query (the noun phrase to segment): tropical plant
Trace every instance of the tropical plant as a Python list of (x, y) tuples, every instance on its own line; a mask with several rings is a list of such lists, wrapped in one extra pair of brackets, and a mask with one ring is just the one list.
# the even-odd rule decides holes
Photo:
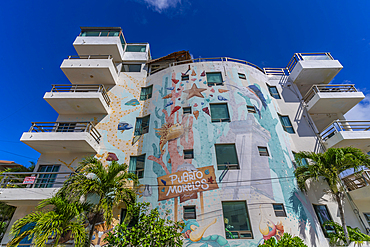
[(284, 233), (280, 240), (278, 241), (274, 238), (273, 237), (265, 241), (263, 245), (260, 246), (267, 247), (307, 247), (306, 243), (305, 245), (302, 239), (297, 236), (293, 237), (288, 233)]
[(136, 195), (133, 188), (137, 183), (137, 175), (127, 172), (127, 164), (120, 164), (114, 160), (105, 168), (101, 161), (94, 157), (87, 157), (82, 161), (77, 169), (75, 174), (65, 181), (63, 187), (59, 190), (58, 194), (65, 195), (76, 200), (84, 199), (92, 204), (88, 217), (90, 225), (89, 239), (88, 243), (91, 242), (95, 226), (99, 221), (104, 220), (108, 226), (110, 225), (113, 217), (113, 208), (122, 202), (128, 205), (135, 203)]
[[(14, 237), (8, 244), (8, 246), (17, 246), (24, 238), (32, 239), (35, 245), (40, 247), (47, 246), (48, 241), (53, 246), (57, 246), (73, 239), (75, 243), (75, 246), (83, 246), (86, 242), (86, 231), (85, 227), (86, 217), (84, 213), (91, 207), (87, 203), (71, 202), (65, 198), (58, 196), (56, 196), (42, 201), (37, 207), (37, 211), (33, 212), (18, 220), (12, 226), (10, 234)], [(49, 206), (53, 207), (50, 211), (44, 208)]]
[[(183, 243), (181, 236), (181, 230), (183, 227), (182, 223), (172, 221), (168, 219), (168, 214), (165, 214), (163, 218), (161, 218), (157, 208), (153, 209), (149, 211), (149, 203), (136, 203), (136, 204), (128, 206), (127, 215), (123, 223), (118, 225), (114, 228), (113, 232), (109, 232), (107, 236), (104, 240), (108, 243), (108, 247), (120, 246), (141, 247), (181, 247)], [(132, 220), (135, 222), (132, 227), (129, 227)]]
[[(359, 149), (351, 147), (346, 147), (342, 148), (329, 148), (325, 153), (303, 152), (296, 153), (296, 161), (299, 165), (295, 171), (295, 176), (297, 180), (298, 186), (301, 190), (306, 191), (306, 181), (311, 180), (318, 181), (320, 178), (324, 178), (328, 184), (329, 188), (328, 192), (330, 192), (337, 203), (342, 226), (347, 244), (349, 243), (348, 233), (345, 221), (343, 205), (343, 201), (345, 194), (343, 186), (341, 186), (341, 181), (339, 175), (344, 171), (350, 169), (354, 169), (355, 172), (359, 170), (362, 166), (370, 167), (370, 161), (369, 156), (365, 154)], [(310, 164), (302, 164), (301, 159), (310, 159)]]
[[(339, 224), (335, 222), (331, 221), (329, 221), (324, 223), (324, 226), (328, 226), (335, 230), (335, 231), (328, 233), (328, 237), (330, 238), (330, 244), (335, 245), (341, 245), (346, 242), (345, 233), (344, 235), (343, 227)], [(348, 235), (350, 242), (354, 242), (359, 245), (363, 243), (365, 241), (370, 241), (370, 236), (365, 234), (361, 232), (359, 228), (353, 228), (347, 225)]]
[(0, 202), (0, 241), (1, 241), (5, 233), (9, 223), (16, 209), (16, 207), (10, 206), (3, 202)]

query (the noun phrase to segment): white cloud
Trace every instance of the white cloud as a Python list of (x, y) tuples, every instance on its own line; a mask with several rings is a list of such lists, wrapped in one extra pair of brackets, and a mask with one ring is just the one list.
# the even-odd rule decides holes
[(370, 94), (366, 94), (364, 99), (358, 104), (345, 114), (345, 118), (348, 120), (361, 120), (366, 121), (370, 120)]
[(174, 8), (178, 5), (176, 4), (181, 4), (181, 0), (141, 0), (144, 2), (150, 7), (154, 9), (156, 11), (160, 13), (165, 10), (169, 8)]

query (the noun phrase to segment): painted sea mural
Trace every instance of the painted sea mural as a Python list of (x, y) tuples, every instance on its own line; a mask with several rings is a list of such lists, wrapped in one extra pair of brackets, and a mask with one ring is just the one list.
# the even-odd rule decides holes
[[(256, 69), (242, 64), (222, 62), (207, 62), (182, 65), (163, 70), (147, 78), (137, 76), (133, 77), (130, 73), (120, 73), (118, 85), (110, 89), (108, 94), (112, 101), (110, 114), (97, 122), (97, 128), (103, 136), (101, 152), (96, 156), (108, 166), (111, 159), (130, 164), (130, 157), (145, 154), (145, 164), (138, 194), (139, 201), (149, 202), (153, 208), (157, 208), (163, 216), (170, 212), (168, 217), (176, 221), (183, 221), (185, 226), (182, 232), (185, 239), (185, 246), (257, 246), (272, 237), (278, 241), (284, 232), (299, 235), (314, 246), (323, 235), (317, 223), (311, 206), (307, 199), (297, 188), (294, 178), (289, 134), (283, 131), (277, 113), (278, 107), (271, 98), (266, 88), (267, 76)], [(223, 213), (222, 202), (237, 201), (246, 202), (247, 217), (251, 227), (249, 239), (238, 238), (233, 232), (234, 227)], [(236, 148), (238, 168), (229, 166), (229, 170), (217, 164), (215, 146), (221, 144), (234, 144)], [(229, 121), (212, 122), (212, 104), (226, 104), (228, 109)], [(136, 130), (137, 119), (150, 115), (148, 133), (138, 135)], [(206, 77), (209, 72), (222, 72), (222, 85), (208, 85)], [(184, 219), (183, 206), (195, 205), (197, 215), (196, 219)], [(153, 85), (152, 97), (144, 101), (140, 100), (141, 87)], [(286, 217), (276, 217), (272, 206), (275, 202), (284, 204)], [(260, 156), (258, 147), (267, 147), (269, 156)], [(193, 150), (192, 159), (186, 156), (186, 150)]]

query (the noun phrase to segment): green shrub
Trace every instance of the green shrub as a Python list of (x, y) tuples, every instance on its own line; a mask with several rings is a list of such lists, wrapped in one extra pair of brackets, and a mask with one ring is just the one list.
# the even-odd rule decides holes
[(278, 241), (277, 242), (275, 238), (271, 238), (265, 241), (263, 245), (261, 245), (259, 246), (268, 247), (307, 247), (306, 243), (305, 245), (302, 239), (297, 236), (293, 237), (288, 233), (284, 233), (281, 239)]

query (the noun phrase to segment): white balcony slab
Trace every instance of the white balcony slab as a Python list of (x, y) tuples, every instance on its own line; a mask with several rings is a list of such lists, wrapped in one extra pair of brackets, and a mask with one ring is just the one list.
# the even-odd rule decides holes
[(99, 145), (97, 141), (93, 138), (89, 132), (24, 132), (21, 138), (21, 141), (41, 153), (97, 153), (99, 150)]
[(60, 114), (108, 114), (109, 107), (107, 103), (103, 97), (102, 93), (98, 92), (45, 92), (44, 99)]
[(78, 36), (74, 41), (73, 45), (75, 49), (79, 55), (112, 55), (115, 62), (119, 62), (123, 60), (124, 49), (122, 45), (119, 37), (114, 37), (112, 36), (110, 37)]
[(67, 77), (72, 84), (98, 84), (113, 85), (117, 84), (118, 78), (118, 73), (114, 64), (111, 59), (65, 59), (60, 67)]
[(352, 199), (352, 200), (357, 201), (369, 201), (370, 199), (370, 187), (369, 185), (367, 186), (350, 191), (349, 193)]
[(37, 205), (40, 201), (51, 197), (56, 194), (59, 189), (60, 188), (1, 188), (0, 191), (0, 201), (4, 202), (8, 204), (16, 207), (21, 206)]
[(334, 147), (335, 148), (352, 146), (353, 147), (358, 148), (362, 150), (366, 153), (370, 151), (370, 131), (338, 131), (324, 142), (324, 145), (328, 148)]

